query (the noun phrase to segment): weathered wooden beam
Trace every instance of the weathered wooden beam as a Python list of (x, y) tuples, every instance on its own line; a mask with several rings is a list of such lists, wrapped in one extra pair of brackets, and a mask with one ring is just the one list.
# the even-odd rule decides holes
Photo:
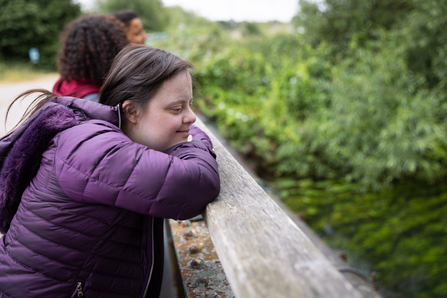
[(196, 125), (206, 132), (212, 140), (217, 157), (221, 180), (221, 193), (215, 201), (209, 204), (203, 214), (208, 230), (233, 291), (237, 297), (252, 298), (270, 297), (279, 298), (283, 297), (310, 298), (318, 297), (325, 298), (345, 298), (352, 297), (358, 298), (363, 297), (324, 256), (298, 227), (241, 166), (214, 135), (208, 129), (201, 120), (197, 119)]

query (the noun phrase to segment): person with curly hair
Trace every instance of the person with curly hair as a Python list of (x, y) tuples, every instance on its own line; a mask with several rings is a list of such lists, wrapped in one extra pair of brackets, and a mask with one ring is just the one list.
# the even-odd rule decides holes
[(58, 70), (61, 76), (54, 86), (52, 92), (61, 96), (71, 96), (85, 99), (91, 101), (98, 102), (100, 89), (115, 57), (129, 42), (126, 37), (124, 25), (117, 18), (107, 15), (87, 15), (73, 21), (66, 25), (60, 36), (62, 47), (58, 54)]
[(132, 10), (129, 9), (125, 10), (120, 10), (111, 14), (118, 19), (125, 25), (126, 29), (126, 33), (128, 40), (132, 43), (140, 44), (144, 44), (147, 37), (147, 34), (144, 32), (143, 27), (141, 20), (136, 12)]

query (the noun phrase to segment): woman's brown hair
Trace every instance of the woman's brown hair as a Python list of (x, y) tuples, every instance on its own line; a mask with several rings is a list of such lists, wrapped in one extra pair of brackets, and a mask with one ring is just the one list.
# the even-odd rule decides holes
[(193, 65), (189, 62), (174, 54), (160, 49), (137, 44), (129, 44), (116, 56), (106, 80), (101, 88), (99, 102), (106, 105), (114, 106), (128, 100), (137, 104), (143, 111), (150, 99), (158, 90), (163, 82), (169, 79), (181, 71), (193, 69)]

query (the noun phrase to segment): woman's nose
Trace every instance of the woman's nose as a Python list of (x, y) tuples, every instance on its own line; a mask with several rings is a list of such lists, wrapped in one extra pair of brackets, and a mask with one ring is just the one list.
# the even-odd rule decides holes
[(184, 123), (191, 123), (191, 124), (195, 122), (196, 120), (196, 116), (195, 114), (190, 107), (188, 107), (185, 117), (183, 119)]

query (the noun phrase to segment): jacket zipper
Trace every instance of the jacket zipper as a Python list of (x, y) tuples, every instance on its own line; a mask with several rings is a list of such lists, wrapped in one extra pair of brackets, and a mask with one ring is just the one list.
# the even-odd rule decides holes
[(82, 282), (78, 282), (76, 286), (76, 290), (73, 293), (71, 297), (71, 298), (78, 297), (83, 297), (84, 295), (82, 288)]
[(143, 297), (147, 297), (146, 296), (148, 289), (151, 278), (153, 272), (154, 262), (155, 261), (154, 258), (154, 217), (152, 217), (152, 228), (151, 226), (152, 231), (151, 235), (152, 239), (151, 241), (152, 253), (152, 262), (149, 277), (147, 281), (147, 282)]
[[(154, 262), (154, 217), (152, 217), (151, 236), (151, 243), (152, 251), (151, 249), (152, 257), (152, 262), (149, 277), (146, 284), (145, 291), (143, 297), (146, 297), (147, 292), (151, 278), (153, 272)], [(73, 293), (71, 297), (72, 298), (79, 297), (83, 297), (84, 295), (82, 288), (82, 282), (78, 282), (76, 286), (76, 290)]]

